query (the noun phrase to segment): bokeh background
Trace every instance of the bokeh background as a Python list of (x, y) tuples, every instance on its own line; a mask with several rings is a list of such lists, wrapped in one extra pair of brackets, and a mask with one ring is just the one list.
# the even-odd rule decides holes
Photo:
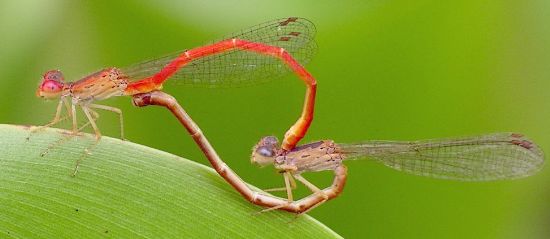
[[(550, 2), (542, 0), (524, 1), (380, 1), (312, 1), (241, 1), (237, 0), (145, 1), (68, 1), (1, 1), (0, 9), (0, 123), (42, 125), (53, 117), (56, 103), (40, 101), (33, 95), (41, 75), (47, 69), (60, 69), (73, 80), (106, 66), (124, 66), (168, 53), (196, 46), (238, 30), (280, 17), (297, 16), (308, 18), (317, 25), (318, 54), (307, 66), (319, 83), (315, 119), (304, 142), (329, 138), (339, 142), (353, 142), (371, 139), (408, 140), (468, 135), (502, 131), (514, 131), (526, 134), (550, 153), (550, 26)], [(408, 175), (368, 161), (348, 162), (350, 174), (348, 184), (342, 196), (314, 210), (310, 214), (346, 238), (548, 238), (550, 234), (550, 168), (546, 167), (537, 175), (521, 180), (478, 183), (453, 182)], [(284, 181), (270, 168), (259, 169), (249, 164), (250, 149), (261, 136), (273, 134), (281, 137), (300, 112), (305, 88), (302, 82), (291, 75), (282, 79), (252, 87), (232, 89), (199, 89), (167, 86), (166, 91), (174, 95), (200, 125), (224, 160), (247, 181), (263, 188), (280, 186)], [(128, 140), (208, 164), (187, 133), (166, 110), (152, 107), (139, 109), (132, 106), (128, 97), (109, 100), (103, 103), (123, 109)], [(106, 111), (98, 123), (106, 135), (118, 137), (117, 117)], [(330, 172), (306, 176), (321, 186), (331, 183)], [(301, 186), (298, 195), (307, 193)]]

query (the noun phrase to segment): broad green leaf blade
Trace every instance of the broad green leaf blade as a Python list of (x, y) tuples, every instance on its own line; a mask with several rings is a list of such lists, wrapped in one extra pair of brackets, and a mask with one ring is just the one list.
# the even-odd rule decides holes
[(118, 238), (324, 238), (339, 238), (337, 234), (307, 215), (294, 219), (294, 214), (278, 211), (255, 215), (261, 208), (247, 202), (210, 168), (176, 156), (143, 146), (107, 137), (103, 137), (91, 155), (85, 158), (76, 177), (70, 177), (76, 161), (83, 154), (83, 150), (94, 141), (90, 135), (75, 137), (52, 149), (43, 158), (39, 155), (49, 147), (65, 137), (65, 131), (50, 129), (34, 134), (26, 141), (29, 131), (25, 126), (0, 125), (0, 237), (31, 238), (96, 238), (103, 236)]

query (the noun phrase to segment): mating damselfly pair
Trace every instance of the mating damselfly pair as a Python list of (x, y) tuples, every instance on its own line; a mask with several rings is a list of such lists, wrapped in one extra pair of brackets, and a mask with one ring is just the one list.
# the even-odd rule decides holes
[[(327, 140), (296, 146), (306, 133), (313, 119), (317, 82), (303, 66), (315, 53), (315, 26), (304, 18), (291, 17), (267, 22), (228, 36), (205, 46), (183, 51), (164, 57), (123, 68), (109, 67), (74, 82), (66, 82), (59, 70), (46, 71), (36, 95), (49, 99), (59, 99), (56, 116), (47, 126), (52, 126), (64, 118), (72, 119), (73, 134), (77, 134), (82, 127), (90, 125), (96, 134), (96, 143), (102, 137), (96, 122), (99, 114), (95, 110), (108, 110), (120, 115), (121, 138), (124, 138), (122, 112), (114, 107), (95, 104), (95, 102), (117, 96), (131, 96), (135, 106), (159, 105), (168, 108), (188, 131), (218, 173), (249, 201), (268, 208), (266, 210), (279, 209), (299, 213), (306, 212), (341, 193), (346, 183), (347, 170), (342, 161), (365, 158), (375, 160), (395, 169), (419, 175), (437, 178), (471, 181), (478, 181), (519, 178), (531, 175), (543, 166), (543, 153), (536, 144), (518, 133), (500, 133), (469, 137), (416, 141), (368, 141), (360, 143), (342, 144)], [(224, 87), (252, 85), (276, 78), (287, 72), (293, 72), (306, 84), (306, 95), (302, 112), (297, 122), (290, 127), (280, 145), (277, 139), (271, 136), (262, 138), (253, 150), (251, 161), (262, 166), (273, 165), (284, 176), (285, 187), (271, 190), (286, 190), (287, 198), (281, 198), (253, 190), (222, 160), (197, 125), (173, 97), (161, 91), (165, 83), (172, 82), (187, 85), (209, 87)], [(304, 178), (303, 173), (330, 170), (335, 172), (333, 184), (323, 190)], [(296, 179), (314, 193), (295, 202), (292, 192), (296, 185)], [(82, 110), (88, 121), (85, 125), (79, 126), (76, 119), (78, 106)], [(63, 108), (68, 112), (63, 118)]]

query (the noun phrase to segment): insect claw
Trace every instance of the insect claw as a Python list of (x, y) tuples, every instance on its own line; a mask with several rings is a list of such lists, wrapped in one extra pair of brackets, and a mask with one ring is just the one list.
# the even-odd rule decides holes
[(323, 191), (320, 191), (316, 193), (317, 195), (321, 196), (324, 200), (325, 201), (329, 199), (328, 195)]
[(72, 172), (70, 176), (72, 177), (76, 177), (76, 175), (78, 172), (79, 166), (77, 166), (79, 165), (75, 166), (75, 168), (73, 172), (73, 174)]

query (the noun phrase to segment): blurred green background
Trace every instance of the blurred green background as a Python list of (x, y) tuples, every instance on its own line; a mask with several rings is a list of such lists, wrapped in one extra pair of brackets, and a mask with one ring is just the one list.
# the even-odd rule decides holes
[[(33, 96), (41, 75), (47, 69), (61, 69), (68, 79), (75, 80), (105, 66), (124, 66), (168, 53), (197, 46), (235, 31), (281, 17), (298, 16), (310, 19), (317, 27), (318, 54), (307, 67), (319, 82), (315, 119), (304, 142), (329, 138), (339, 142), (353, 142), (370, 139), (409, 140), (479, 134), (502, 131), (517, 131), (525, 134), (550, 153), (550, 93), (550, 27), (550, 2), (542, 0), (530, 1), (353, 1), (242, 1), (236, 0), (148, 1), (1, 1), (0, 13), (0, 123), (43, 125), (54, 116), (56, 102), (43, 102)], [(349, 182), (342, 196), (309, 213), (344, 237), (353, 238), (546, 238), (550, 235), (550, 170), (547, 166), (540, 174), (522, 180), (478, 183), (453, 182), (408, 175), (368, 161), (349, 162)], [(165, 90), (175, 96), (202, 128), (223, 159), (247, 181), (262, 188), (279, 187), (284, 181), (271, 168), (259, 169), (249, 164), (250, 149), (261, 136), (273, 134), (280, 137), (297, 118), (301, 109), (305, 87), (302, 82), (291, 76), (255, 87), (231, 89), (198, 89), (170, 86)], [(204, 164), (209, 164), (185, 131), (165, 109), (151, 107), (140, 109), (133, 107), (128, 96), (102, 103), (124, 109), (127, 136), (129, 140), (188, 158)], [(116, 115), (103, 112), (99, 124), (105, 135), (118, 137)], [(330, 172), (306, 176), (320, 185), (328, 185), (331, 180)], [(307, 192), (299, 185), (298, 194), (303, 196)]]

